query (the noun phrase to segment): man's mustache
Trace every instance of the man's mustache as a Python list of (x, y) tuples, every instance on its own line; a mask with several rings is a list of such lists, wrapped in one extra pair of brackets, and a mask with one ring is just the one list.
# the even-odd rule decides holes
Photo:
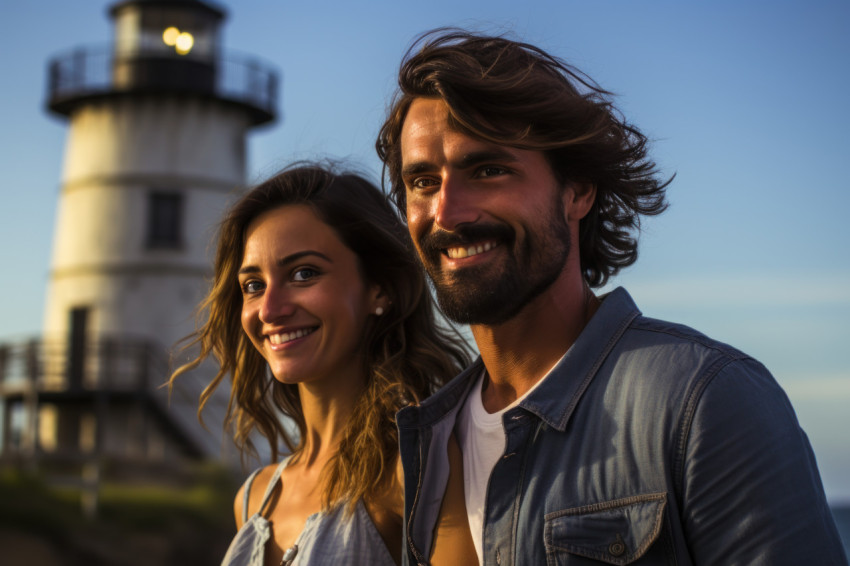
[(419, 239), (419, 245), (424, 254), (431, 258), (435, 258), (447, 248), (453, 247), (466, 246), (486, 240), (494, 240), (500, 243), (506, 243), (512, 241), (515, 232), (509, 226), (501, 224), (465, 224), (458, 226), (454, 231), (447, 231), (442, 229), (426, 234)]

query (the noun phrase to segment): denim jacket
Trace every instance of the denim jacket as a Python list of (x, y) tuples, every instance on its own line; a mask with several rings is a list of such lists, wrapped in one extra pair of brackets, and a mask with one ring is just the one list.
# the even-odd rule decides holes
[[(766, 369), (754, 359), (686, 327), (643, 317), (626, 291), (620, 288), (607, 295), (581, 335), (543, 382), (516, 407), (502, 415), (507, 445), (487, 485), (483, 540), (484, 564), (497, 566), (623, 564), (646, 565), (759, 565), (848, 564), (828, 506), (812, 451), (786, 395)], [(427, 565), (435, 526), (448, 475), (447, 442), (464, 399), (483, 367), (480, 359), (423, 404), (402, 409), (397, 416), (405, 484), (405, 563)]]

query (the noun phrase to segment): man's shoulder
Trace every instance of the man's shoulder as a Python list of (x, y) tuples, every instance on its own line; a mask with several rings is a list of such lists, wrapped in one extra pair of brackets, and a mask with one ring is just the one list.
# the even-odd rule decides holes
[(639, 376), (644, 383), (652, 382), (655, 387), (665, 385), (678, 389), (688, 390), (692, 388), (706, 385), (721, 373), (732, 376), (742, 385), (753, 378), (774, 380), (769, 371), (757, 360), (737, 348), (686, 325), (639, 315), (634, 318), (615, 347), (613, 363), (620, 370), (614, 370), (615, 375), (623, 372), (634, 377)]
[[(730, 361), (751, 359), (748, 355), (733, 346), (709, 336), (687, 325), (645, 316), (639, 309), (625, 289), (619, 287), (604, 297), (599, 324), (592, 331), (592, 340), (587, 343), (588, 351), (597, 350), (605, 356), (612, 352), (617, 356), (628, 356), (634, 364), (644, 360), (663, 359), (667, 365), (684, 366), (722, 360)], [(607, 342), (607, 346), (600, 345), (600, 341)]]
[(683, 355), (689, 348), (696, 354), (709, 354), (724, 357), (730, 359), (745, 359), (751, 357), (734, 346), (717, 339), (710, 337), (702, 332), (684, 324), (639, 315), (633, 319), (627, 332), (623, 338), (627, 340), (631, 339), (646, 343), (647, 347), (670, 348), (680, 350)]
[[(700, 406), (709, 416), (723, 413), (716, 408), (727, 406), (740, 406), (742, 399), (750, 400), (760, 395), (777, 399), (776, 403), (786, 405), (785, 394), (768, 369), (757, 360), (732, 346), (685, 325), (639, 315), (633, 319), (599, 367), (588, 390), (588, 399), (595, 399), (600, 403), (613, 403), (618, 405), (620, 414), (655, 415), (655, 421), (672, 427), (675, 420), (683, 416), (692, 415)], [(665, 421), (665, 415), (673, 420)]]
[(588, 335), (584, 341), (580, 339), (578, 343), (582, 345), (581, 351), (593, 354), (604, 353), (612, 348), (619, 349), (640, 350), (647, 348), (654, 350), (677, 350), (679, 355), (686, 355), (688, 351), (702, 355), (710, 354), (733, 359), (743, 359), (749, 357), (738, 349), (686, 325), (650, 317), (644, 315), (627, 291), (621, 286), (602, 296), (602, 303), (597, 313), (582, 333)]

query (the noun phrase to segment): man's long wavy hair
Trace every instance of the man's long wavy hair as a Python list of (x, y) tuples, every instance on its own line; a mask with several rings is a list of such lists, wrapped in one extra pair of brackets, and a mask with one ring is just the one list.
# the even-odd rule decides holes
[[(189, 337), (188, 347), (199, 347), (199, 355), (171, 375), (170, 387), (180, 375), (195, 368), (212, 355), (221, 368), (201, 394), (198, 416), (217, 388), (230, 377), (230, 396), (225, 423), (243, 454), (258, 454), (250, 436), (259, 431), (270, 443), (272, 461), (278, 461), (283, 445), (297, 458), (304, 445), (306, 427), (297, 385), (280, 383), (271, 375), (267, 364), (242, 329), (240, 317), (243, 301), (237, 273), (243, 258), (246, 229), (261, 214), (281, 206), (300, 205), (310, 207), (358, 257), (360, 272), (366, 282), (378, 284), (391, 302), (383, 316), (370, 317), (363, 331), (363, 358), (351, 363), (362, 363), (367, 382), (365, 390), (354, 408), (338, 450), (323, 472), (323, 500), (326, 507), (345, 501), (350, 511), (358, 500), (375, 495), (392, 479), (399, 444), (393, 415), (400, 407), (427, 397), (469, 363), (465, 342), (454, 330), (438, 321), (425, 276), (417, 262), (408, 231), (382, 192), (356, 173), (336, 174), (328, 165), (298, 164), (262, 183), (236, 202), (220, 224), (211, 291), (199, 307), (198, 330)], [(281, 411), (297, 425), (299, 437), (293, 438), (280, 420)]]
[(406, 209), (406, 195), (401, 173), (401, 130), (410, 105), (418, 97), (443, 99), (448, 108), (450, 127), (474, 138), (505, 146), (542, 151), (560, 184), (572, 181), (595, 184), (597, 194), (591, 211), (579, 223), (579, 244), (582, 273), (589, 285), (599, 288), (621, 269), (637, 260), (637, 238), (641, 215), (656, 215), (666, 209), (665, 190), (671, 179), (661, 181), (655, 163), (647, 157), (647, 137), (626, 121), (610, 100), (612, 95), (579, 70), (536, 47), (502, 37), (485, 36), (454, 29), (436, 29), (421, 35), (405, 55), (399, 74), (399, 87), (375, 145), (391, 182), (391, 197), (403, 215)]

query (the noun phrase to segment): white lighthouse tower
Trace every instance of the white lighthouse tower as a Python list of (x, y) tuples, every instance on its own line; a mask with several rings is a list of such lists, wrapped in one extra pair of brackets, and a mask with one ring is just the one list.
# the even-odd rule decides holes
[(198, 0), (129, 0), (115, 3), (108, 12), (114, 23), (114, 44), (103, 48), (78, 48), (51, 61), (47, 105), (52, 112), (68, 119), (69, 129), (59, 199), (44, 325), (45, 343), (38, 389), (38, 439), (41, 451), (70, 451), (85, 445), (99, 453), (134, 452), (165, 456), (175, 443), (184, 449), (204, 452), (201, 430), (193, 431), (194, 412), (189, 408), (178, 416), (183, 423), (173, 427), (158, 388), (168, 376), (166, 357), (171, 346), (194, 329), (193, 310), (204, 293), (211, 271), (210, 240), (225, 208), (245, 181), (245, 138), (251, 128), (275, 120), (278, 79), (274, 70), (252, 58), (227, 56), (222, 50), (219, 31), (226, 14), (220, 7)]

